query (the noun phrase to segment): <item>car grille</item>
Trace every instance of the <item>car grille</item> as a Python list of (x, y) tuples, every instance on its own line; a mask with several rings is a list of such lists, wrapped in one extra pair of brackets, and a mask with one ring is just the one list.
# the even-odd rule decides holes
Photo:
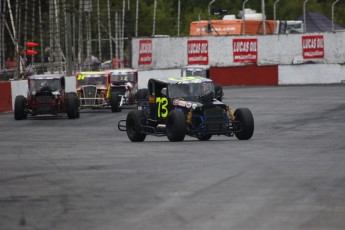
[(216, 108), (214, 109), (208, 109), (204, 110), (204, 115), (207, 116), (222, 116), (224, 115), (224, 111), (225, 110)]
[(88, 99), (84, 99), (84, 100), (83, 104), (88, 105), (95, 105), (96, 103), (96, 98), (97, 90), (96, 86), (83, 86), (83, 97), (86, 98), (90, 98)]
[(228, 122), (226, 118), (226, 114), (224, 110), (222, 109), (208, 109), (204, 111), (205, 122), (206, 128), (208, 132), (222, 132), (226, 130)]
[(36, 96), (37, 107), (36, 107), (38, 112), (40, 113), (44, 113), (49, 112), (52, 110), (51, 102), (52, 98), (51, 96), (38, 96), (37, 98)]

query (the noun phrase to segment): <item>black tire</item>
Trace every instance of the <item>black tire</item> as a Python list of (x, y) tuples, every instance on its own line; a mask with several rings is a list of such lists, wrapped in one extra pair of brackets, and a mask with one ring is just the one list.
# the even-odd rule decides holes
[(69, 119), (74, 119), (79, 117), (78, 112), (79, 114), (78, 107), (78, 99), (76, 95), (74, 94), (67, 94), (67, 115)]
[(186, 120), (184, 114), (181, 110), (171, 110), (167, 118), (166, 127), (167, 136), (170, 141), (175, 142), (179, 142), (184, 140), (186, 131)]
[(119, 105), (119, 97), (118, 93), (114, 92), (112, 92), (111, 95), (110, 99), (111, 111), (114, 112), (120, 112), (121, 110), (120, 106)]
[(144, 89), (139, 89), (137, 93), (136, 98), (138, 100), (146, 100), (149, 93), (148, 89), (146, 88), (142, 88)]
[(222, 101), (223, 95), (223, 90), (222, 85), (218, 84), (216, 85), (215, 86), (215, 96), (218, 101)]
[(254, 130), (254, 121), (253, 116), (251, 112), (248, 108), (239, 108), (234, 111), (235, 120), (238, 121), (239, 121), (239, 127), (240, 131), (239, 132), (235, 132), (235, 136), (240, 140), (248, 140), (253, 136)]
[(127, 116), (126, 123), (127, 135), (129, 139), (133, 142), (142, 142), (145, 140), (146, 136), (146, 134), (142, 133), (141, 130), (142, 130), (141, 127), (140, 120), (145, 118), (145, 117), (142, 111), (138, 110), (133, 110), (129, 112)]
[(203, 141), (207, 141), (211, 139), (212, 135), (213, 134), (206, 134), (202, 136), (197, 136), (198, 140)]
[(76, 118), (80, 118), (80, 99), (79, 98), (76, 94), (72, 93), (75, 95), (76, 103), (77, 111)]
[(15, 120), (22, 120), (27, 118), (27, 114), (25, 110), (26, 104), (26, 98), (24, 96), (20, 95), (17, 95), (15, 99), (14, 112), (14, 116)]

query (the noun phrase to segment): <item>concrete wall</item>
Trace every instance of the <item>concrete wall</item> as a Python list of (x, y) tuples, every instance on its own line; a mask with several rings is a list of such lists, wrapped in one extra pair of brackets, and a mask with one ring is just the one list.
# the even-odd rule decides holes
[(0, 112), (12, 111), (12, 105), (11, 88), (11, 83), (9, 82), (0, 82)]
[(345, 81), (345, 65), (335, 64), (306, 64), (302, 65), (279, 65), (278, 70), (279, 78), (278, 85), (301, 84), (332, 84), (341, 83)]
[[(283, 35), (249, 36), (215, 36), (193, 37), (187, 37), (177, 38), (173, 37), (163, 38), (134, 38), (132, 42), (132, 62), (133, 68), (140, 69), (166, 69), (179, 68), (187, 64), (187, 46), (188, 40), (208, 40), (208, 47), (209, 65), (216, 67), (241, 66), (246, 65), (245, 63), (238, 63), (233, 61), (233, 52), (232, 43), (233, 39), (244, 38), (257, 38), (258, 42), (258, 59), (256, 64), (260, 66), (265, 65), (285, 65), (306, 63), (310, 62), (328, 64), (340, 64), (345, 63), (345, 32), (339, 32), (335, 33), (291, 34)], [(323, 59), (309, 60), (303, 60), (302, 53), (302, 36), (309, 35), (324, 35), (324, 49), (325, 53)], [(139, 65), (139, 49), (140, 40), (152, 40), (152, 63), (148, 65)]]
[(177, 77), (181, 75), (181, 70), (179, 69), (165, 69), (163, 70), (143, 70), (138, 72), (138, 84), (139, 88), (147, 88), (147, 84), (149, 79), (151, 78), (166, 79), (170, 77)]

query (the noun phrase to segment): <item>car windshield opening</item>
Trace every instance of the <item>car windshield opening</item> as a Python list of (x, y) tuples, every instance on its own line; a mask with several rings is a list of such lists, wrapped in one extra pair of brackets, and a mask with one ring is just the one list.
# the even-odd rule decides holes
[(111, 79), (112, 83), (114, 80), (115, 82), (118, 81), (127, 81), (131, 82), (135, 81), (135, 74), (133, 73), (129, 73), (121, 75), (117, 74), (117, 75), (113, 74), (111, 75)]
[(214, 86), (212, 82), (204, 82), (202, 83), (180, 84), (173, 84), (168, 86), (169, 96), (171, 98), (176, 98), (193, 99), (197, 99), (199, 96), (211, 91), (215, 92), (214, 91)]
[(202, 69), (186, 69), (184, 72), (183, 76), (185, 77), (188, 76), (194, 76), (205, 77), (206, 79), (206, 71)]
[(29, 88), (30, 92), (44, 90), (57, 91), (61, 90), (61, 80), (59, 79), (31, 79)]
[(106, 76), (104, 75), (84, 75), (84, 77), (80, 79), (78, 79), (78, 84), (79, 86), (84, 85), (105, 85), (106, 83)]

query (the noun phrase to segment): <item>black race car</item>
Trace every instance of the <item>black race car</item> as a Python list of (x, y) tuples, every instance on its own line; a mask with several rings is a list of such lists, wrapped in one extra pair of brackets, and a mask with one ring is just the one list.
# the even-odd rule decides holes
[(230, 107), (215, 99), (214, 92), (214, 85), (212, 80), (200, 77), (179, 77), (181, 78), (155, 79), (148, 80), (147, 98), (138, 101), (138, 110), (129, 111), (126, 120), (119, 121), (118, 125), (119, 131), (126, 131), (130, 140), (134, 142), (140, 142), (144, 141), (147, 135), (163, 136), (167, 136), (170, 141), (183, 141), (186, 135), (192, 136), (202, 141), (209, 140), (214, 135), (223, 135), (231, 137), (235, 135), (239, 140), (247, 140), (252, 137), (254, 130), (254, 120), (251, 111), (247, 108), (239, 108), (233, 113)]

